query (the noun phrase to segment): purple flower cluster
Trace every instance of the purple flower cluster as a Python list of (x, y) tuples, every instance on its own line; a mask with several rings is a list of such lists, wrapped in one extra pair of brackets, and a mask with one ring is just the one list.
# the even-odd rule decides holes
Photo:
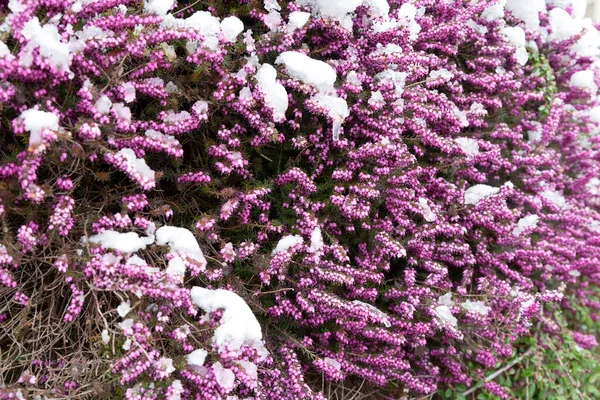
[[(77, 344), (84, 354), (103, 354), (104, 367), (117, 376), (125, 399), (218, 399), (222, 398), (321, 399), (321, 379), (351, 385), (356, 381), (413, 394), (430, 395), (439, 385), (468, 384), (512, 352), (512, 342), (529, 332), (534, 320), (553, 324), (549, 304), (569, 307), (569, 298), (585, 299), (600, 282), (600, 55), (598, 27), (580, 17), (569, 1), (324, 0), (212, 2), (153, 0), (134, 3), (124, 0), (12, 0), (0, 6), (0, 149), (0, 332), (28, 314), (35, 323), (47, 306), (50, 325), (95, 331)], [(31, 339), (0, 333), (1, 346), (36, 355), (25, 377), (25, 361), (7, 370), (0, 398), (52, 390), (56, 396), (90, 394), (89, 380), (109, 376), (96, 367), (72, 377), (69, 368), (50, 367), (69, 348), (63, 336), (42, 356)], [(597, 346), (596, 337), (584, 332), (570, 332), (581, 348)], [(488, 381), (483, 389), (504, 399), (507, 395), (500, 386)], [(61, 293), (62, 299), (41, 301), (46, 286)]]

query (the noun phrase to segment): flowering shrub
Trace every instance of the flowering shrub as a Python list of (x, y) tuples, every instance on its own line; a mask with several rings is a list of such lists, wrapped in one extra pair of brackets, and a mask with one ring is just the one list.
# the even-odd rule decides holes
[[(512, 343), (539, 320), (550, 331), (556, 326), (546, 304), (570, 306), (572, 298), (592, 309), (600, 308), (590, 291), (599, 281), (600, 221), (598, 57), (599, 33), (589, 20), (581, 20), (580, 1), (354, 0), (241, 1), (13, 0), (0, 4), (0, 201), (3, 231), (0, 252), (0, 373), (3, 397), (60, 396), (142, 399), (323, 398), (321, 380), (359, 387), (365, 382), (390, 396), (433, 393), (438, 386), (467, 385), (512, 352)], [(573, 332), (574, 341), (596, 346), (587, 332)], [(486, 390), (505, 398), (499, 385), (486, 382)]]

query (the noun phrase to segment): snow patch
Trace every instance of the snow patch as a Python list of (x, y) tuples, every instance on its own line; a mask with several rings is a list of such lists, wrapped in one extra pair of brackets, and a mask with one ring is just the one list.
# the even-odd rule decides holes
[(228, 391), (232, 390), (234, 386), (235, 375), (231, 369), (224, 368), (220, 362), (216, 362), (212, 367), (215, 378), (217, 382), (220, 386)]
[(41, 144), (42, 140), (41, 133), (43, 129), (58, 130), (59, 126), (58, 124), (59, 120), (58, 116), (52, 113), (33, 109), (29, 109), (22, 112), (19, 117), (23, 122), (25, 130), (30, 132), (29, 147)]
[(152, 244), (152, 237), (141, 237), (135, 232), (120, 233), (113, 230), (104, 230), (104, 231), (89, 238), (89, 242), (100, 245), (106, 249), (116, 250), (122, 253), (126, 253), (130, 254), (140, 250), (145, 249), (147, 245)]
[(569, 82), (571, 86), (580, 88), (592, 92), (596, 92), (597, 87), (594, 81), (594, 72), (591, 70), (583, 70), (577, 72), (572, 75)]
[(165, 16), (170, 11), (174, 4), (174, 0), (144, 0), (144, 11), (149, 14), (155, 14), (161, 16)]
[(512, 234), (515, 236), (519, 236), (525, 229), (536, 226), (539, 220), (539, 219), (538, 215), (534, 214), (521, 218), (518, 222), (517, 225), (518, 226), (513, 229)]
[(52, 24), (47, 24), (42, 27), (38, 18), (34, 17), (23, 25), (21, 32), (24, 38), (28, 40), (24, 54), (20, 61), (23, 66), (29, 67), (33, 60), (33, 50), (38, 47), (40, 56), (48, 60), (50, 64), (60, 71), (70, 72), (69, 69), (72, 61), (72, 57), (68, 44), (61, 41), (61, 37), (56, 26)]
[(323, 247), (323, 239), (321, 230), (319, 226), (316, 226), (311, 233), (310, 248), (311, 251), (315, 252), (319, 250)]
[(523, 21), (529, 29), (536, 30), (538, 29), (540, 24), (539, 13), (546, 10), (545, 0), (506, 0), (506, 9), (512, 13), (517, 18)]
[(201, 250), (197, 241), (192, 232), (186, 229), (172, 226), (163, 226), (156, 231), (156, 244), (161, 246), (164, 245), (169, 245), (171, 254), (186, 256), (197, 262), (204, 267), (207, 263), (206, 260)]
[(313, 59), (303, 53), (292, 51), (288, 51), (280, 54), (274, 63), (284, 65), (288, 74), (293, 78), (313, 86), (322, 90), (333, 90), (333, 86), (337, 78), (335, 70), (328, 64), (322, 61)]
[(251, 309), (241, 297), (235, 293), (227, 290), (221, 289), (212, 290), (199, 287), (193, 287), (190, 292), (192, 301), (207, 313), (213, 312), (219, 309), (224, 309), (220, 322), (220, 326), (214, 331), (213, 344), (220, 349), (226, 346), (234, 350), (239, 350), (242, 345), (248, 345), (257, 348), (263, 348), (261, 327)]
[(129, 301), (124, 301), (117, 307), (117, 311), (120, 317), (123, 318), (130, 312), (132, 308)]
[(422, 211), (423, 217), (427, 222), (434, 222), (437, 218), (436, 214), (433, 212), (428, 204), (427, 199), (421, 197), (418, 200)]
[(188, 365), (198, 366), (202, 366), (203, 365), (208, 354), (207, 350), (201, 349), (197, 349), (192, 352), (186, 356), (186, 360)]
[(127, 173), (139, 174), (145, 181), (150, 182), (155, 182), (155, 171), (149, 168), (146, 162), (143, 158), (139, 158), (135, 155), (134, 151), (128, 148), (125, 148), (116, 153), (125, 158), (127, 166)]
[(556, 206), (560, 208), (564, 208), (566, 204), (566, 200), (564, 196), (560, 193), (555, 191), (549, 190), (545, 190), (545, 191), (541, 193), (542, 197), (554, 204)]
[(363, 0), (296, 0), (296, 4), (300, 6), (309, 5), (311, 8), (313, 15), (326, 17), (339, 22), (341, 26), (351, 31), (353, 25), (351, 12), (352, 14), (363, 2)]
[(452, 327), (456, 327), (457, 325), (457, 320), (453, 315), (450, 309), (447, 305), (440, 305), (435, 308), (435, 314), (439, 321), (444, 325), (448, 325)]
[(230, 16), (225, 18), (221, 21), (220, 26), (224, 38), (229, 42), (235, 42), (239, 34), (243, 31), (244, 27), (243, 22), (238, 18), (234, 16)]
[(295, 30), (300, 28), (304, 26), (308, 21), (310, 17), (310, 13), (298, 11), (295, 11), (291, 13), (290, 12), (287, 28), (288, 33), (294, 32)]
[(509, 27), (502, 28), (501, 33), (516, 49), (515, 56), (517, 60), (520, 65), (525, 65), (528, 60), (528, 54), (526, 48), (526, 39), (524, 30), (520, 27), (517, 26), (513, 27)]
[(452, 300), (452, 293), (450, 292), (447, 293), (441, 296), (439, 296), (438, 301), (438, 305), (447, 306), (453, 306), (454, 304), (454, 302)]
[(490, 309), (481, 301), (474, 301), (466, 300), (461, 304), (463, 308), (470, 312), (477, 314), (483, 315), (483, 316), (487, 315)]
[(288, 235), (279, 240), (275, 248), (271, 254), (272, 256), (287, 250), (295, 245), (303, 243), (303, 238), (299, 235)]
[(288, 108), (288, 95), (285, 88), (281, 84), (276, 81), (276, 70), (271, 64), (263, 64), (258, 71), (256, 75), (259, 87), (262, 89), (265, 94), (265, 99), (268, 105), (273, 109), (275, 122), (279, 122), (285, 118), (285, 113)]
[(493, 195), (499, 192), (499, 188), (492, 187), (488, 185), (482, 184), (478, 184), (471, 187), (465, 191), (464, 196), (464, 204), (477, 204), (481, 200), (486, 197)]
[(473, 139), (464, 137), (460, 137), (460, 138), (453, 139), (459, 146), (463, 152), (470, 156), (476, 155), (479, 154), (479, 147), (477, 141)]

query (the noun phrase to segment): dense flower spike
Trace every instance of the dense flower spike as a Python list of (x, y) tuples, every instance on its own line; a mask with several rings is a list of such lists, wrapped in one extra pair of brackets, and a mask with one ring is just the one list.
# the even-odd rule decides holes
[[(600, 41), (597, 27), (580, 16), (578, 2), (490, 0), (280, 0), (227, 2), (97, 0), (12, 0), (0, 3), (0, 219), (3, 227), (0, 251), (0, 345), (3, 349), (0, 396), (83, 396), (135, 399), (322, 399), (322, 379), (348, 385), (365, 380), (385, 393), (395, 386), (403, 393), (429, 395), (440, 385), (469, 384), (512, 352), (511, 344), (537, 321), (554, 331), (549, 302), (568, 307), (573, 300), (598, 308), (588, 296), (599, 282), (600, 234)], [(583, 329), (569, 333), (582, 348), (596, 347), (598, 338)], [(482, 388), (501, 399), (509, 396), (496, 384), (488, 381)], [(120, 383), (109, 382), (109, 368)]]

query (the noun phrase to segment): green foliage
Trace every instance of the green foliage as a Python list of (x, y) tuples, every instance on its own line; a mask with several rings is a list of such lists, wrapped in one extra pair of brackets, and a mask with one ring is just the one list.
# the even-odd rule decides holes
[[(588, 350), (579, 347), (568, 332), (572, 330), (589, 334), (600, 332), (600, 321), (594, 321), (591, 317), (593, 310), (580, 304), (573, 296), (571, 300), (572, 310), (550, 310), (558, 324), (560, 334), (545, 332), (541, 323), (531, 335), (522, 339), (516, 344), (517, 350), (512, 358), (496, 366), (496, 371), (508, 366), (513, 365), (492, 380), (504, 387), (511, 399), (542, 400), (587, 400), (600, 399), (600, 390), (597, 385), (600, 374), (600, 350), (597, 346)], [(499, 398), (480, 389), (484, 382), (480, 381), (476, 385), (477, 389), (466, 397), (461, 394), (465, 392), (465, 387), (455, 387), (448, 389), (442, 389), (437, 393), (439, 399), (462, 399), (495, 400)], [(597, 300), (599, 291), (595, 288), (593, 298)]]
[(546, 57), (538, 52), (528, 48), (529, 57), (529, 61), (533, 66), (533, 75), (536, 75), (543, 79), (543, 84), (537, 90), (543, 92), (544, 104), (539, 107), (541, 119), (547, 117), (550, 113), (555, 95), (558, 91), (553, 69)]

